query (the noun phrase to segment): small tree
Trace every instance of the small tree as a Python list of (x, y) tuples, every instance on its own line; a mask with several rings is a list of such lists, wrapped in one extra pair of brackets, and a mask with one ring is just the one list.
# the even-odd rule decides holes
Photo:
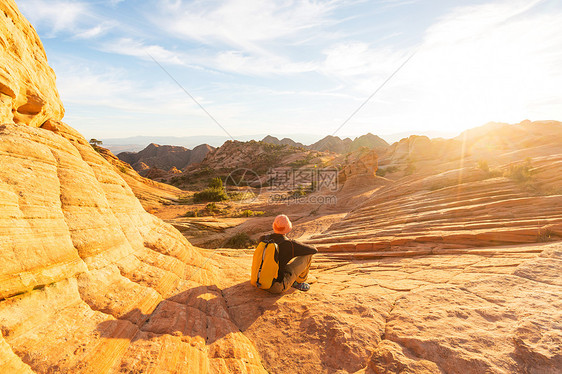
[(103, 142), (94, 138), (91, 138), (89, 142), (92, 146), (97, 147), (95, 146), (100, 146), (104, 143)]

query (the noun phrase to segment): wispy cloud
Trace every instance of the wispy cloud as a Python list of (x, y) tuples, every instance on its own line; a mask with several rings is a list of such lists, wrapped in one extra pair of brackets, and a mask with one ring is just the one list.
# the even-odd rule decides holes
[(279, 56), (253, 56), (236, 50), (214, 51), (196, 53), (180, 51), (173, 51), (160, 45), (147, 43), (130, 38), (121, 38), (102, 43), (98, 49), (106, 52), (123, 55), (132, 56), (149, 61), (153, 58), (162, 64), (183, 66), (203, 70), (207, 70), (257, 76), (273, 74), (293, 74), (313, 71), (317, 69), (317, 64), (310, 62), (295, 62)]
[(72, 31), (76, 29), (80, 22), (89, 17), (90, 12), (90, 8), (86, 3), (73, 1), (59, 0), (48, 1), (34, 0), (24, 0), (18, 2), (18, 6), (30, 21), (37, 26), (49, 28), (51, 37), (63, 31)]
[[(452, 124), (458, 128), (465, 128), (493, 120), (516, 122), (530, 116), (557, 118), (552, 103), (554, 99), (562, 109), (562, 99), (559, 94), (559, 88), (562, 84), (562, 35), (560, 25), (561, 11), (549, 13), (534, 11), (541, 2), (503, 1), (492, 4), (456, 8), (427, 29), (418, 53), (404, 69), (354, 121), (360, 126), (372, 119), (382, 119), (406, 126), (408, 120), (411, 126), (438, 129), (449, 129)], [(325, 51), (326, 57), (323, 71), (341, 82), (349, 82), (341, 91), (346, 92), (362, 92), (365, 96), (387, 75), (392, 66), (398, 66), (411, 50), (373, 48), (365, 43), (349, 43), (337, 45)], [(562, 116), (562, 110), (558, 109), (557, 117)]]
[(115, 22), (107, 20), (97, 14), (94, 8), (86, 2), (82, 1), (56, 0), (47, 1), (37, 0), (21, 0), (17, 2), (21, 10), (31, 23), (37, 27), (45, 29), (47, 37), (52, 38), (64, 33), (79, 39), (89, 39), (98, 37), (104, 35), (115, 26)]
[(142, 41), (126, 37), (111, 40), (103, 43), (98, 47), (100, 50), (111, 53), (136, 57), (147, 61), (151, 60), (150, 55), (158, 61), (167, 64), (186, 66), (196, 66), (191, 64), (189, 57), (186, 53), (172, 51), (160, 45), (154, 44), (148, 44)]
[(338, 2), (332, 1), (317, 1), (305, 0), (297, 2), (287, 1), (249, 2), (245, 0), (229, 0), (225, 1), (187, 2), (181, 1), (162, 1), (159, 13), (153, 16), (154, 22), (162, 26), (175, 36), (208, 44), (214, 44), (218, 42), (236, 49), (259, 54), (269, 54), (266, 43), (285, 38), (298, 38), (305, 32), (326, 24), (336, 22), (328, 17), (335, 8)]

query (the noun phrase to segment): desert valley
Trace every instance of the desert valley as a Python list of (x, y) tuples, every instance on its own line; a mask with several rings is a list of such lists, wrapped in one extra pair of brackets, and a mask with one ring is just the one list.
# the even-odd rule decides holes
[[(40, 38), (12, 0), (0, 3), (0, 318), (0, 373), (561, 373), (562, 362), (562, 123), (554, 120), (478, 124), (450, 139), (413, 135), (391, 144), (371, 133), (352, 139), (329, 136), (309, 145), (270, 136), (260, 141), (228, 141), (219, 147), (203, 144), (192, 149), (166, 144), (150, 144), (143, 151), (114, 154), (99, 143), (89, 141), (63, 120), (64, 108)], [(307, 293), (293, 289), (277, 296), (251, 286), (249, 279), (253, 250), (260, 236), (269, 232), (277, 214), (288, 214), (294, 225), (288, 237), (316, 246)]]

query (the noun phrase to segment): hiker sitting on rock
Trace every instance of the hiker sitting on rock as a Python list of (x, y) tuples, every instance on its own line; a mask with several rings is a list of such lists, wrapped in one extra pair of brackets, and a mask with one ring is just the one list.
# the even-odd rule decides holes
[(314, 247), (305, 245), (294, 240), (290, 240), (285, 236), (292, 228), (292, 223), (286, 215), (278, 215), (273, 222), (273, 234), (263, 236), (260, 241), (267, 240), (271, 240), (278, 244), (279, 252), (279, 271), (278, 276), (273, 282), (268, 291), (272, 293), (282, 293), (291, 286), (302, 291), (308, 291), (310, 286), (306, 281), (311, 263), (312, 256), (318, 252)]

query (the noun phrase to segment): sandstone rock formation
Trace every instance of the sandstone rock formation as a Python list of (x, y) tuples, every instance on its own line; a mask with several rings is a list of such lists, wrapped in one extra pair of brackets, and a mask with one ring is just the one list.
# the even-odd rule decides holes
[(43, 50), (35, 32), (20, 14), (12, 0), (0, 2), (4, 48), (0, 49), (0, 58), (10, 70), (8, 78), (9, 98), (2, 101), (2, 113), (12, 113), (29, 103), (28, 91), (42, 103), (40, 110), (22, 110), (12, 117), (4, 115), (0, 129), (0, 311), (0, 373), (155, 372), (200, 372), (236, 370), (243, 372), (264, 372), (252, 342), (242, 335), (230, 319), (224, 299), (216, 285), (218, 281), (214, 264), (205, 260), (178, 231), (146, 212), (115, 168), (92, 148), (82, 136), (59, 120), (63, 113), (54, 84), (55, 76), (46, 65)]
[[(422, 253), (431, 253), (477, 246), (502, 245), (514, 243), (530, 243), (562, 239), (562, 144), (551, 139), (562, 139), (562, 123), (550, 122), (547, 126), (547, 130), (531, 137), (532, 129), (541, 129), (546, 123), (532, 123), (513, 125), (513, 131), (502, 126), (501, 136), (506, 136), (510, 141), (500, 148), (493, 148), (499, 137), (497, 131), (488, 129), (488, 135), (484, 134), (466, 142), (464, 157), (460, 157), (462, 146), (458, 150), (458, 158), (447, 159), (439, 153), (459, 142), (454, 139), (448, 145), (444, 141), (422, 140), (425, 148), (409, 147), (409, 156), (417, 155), (411, 175), (381, 187), (361, 206), (355, 209), (343, 220), (335, 224), (327, 231), (316, 236), (311, 242), (335, 251), (359, 251), (374, 254), (378, 252), (411, 251)], [(411, 137), (392, 146), (379, 163), (389, 165), (407, 154), (398, 151), (401, 143), (413, 145), (421, 138)], [(485, 153), (479, 151), (485, 138), (493, 145), (486, 146)], [(526, 136), (512, 136), (523, 130)]]
[(2, 4), (2, 13), (0, 13), (0, 43), (1, 47), (0, 60), (0, 123), (21, 123), (36, 127), (40, 127), (49, 119), (54, 121), (62, 119), (64, 111), (55, 83), (55, 76), (52, 70), (48, 65), (46, 56), (41, 41), (30, 24), (19, 12), (13, 1), (7, 1)]
[[(165, 205), (169, 205), (175, 202), (183, 196), (183, 192), (179, 189), (168, 184), (158, 182), (141, 176), (127, 163), (119, 159), (111, 151), (99, 146), (94, 148), (103, 158), (116, 168), (120, 175), (126, 182), (145, 209), (150, 212), (155, 208)], [(149, 169), (147, 165), (146, 169)]]
[[(315, 277), (310, 292), (304, 293), (294, 290), (283, 296), (266, 295), (252, 287), (238, 269), (249, 266), (250, 255), (243, 256), (223, 250), (224, 260), (217, 260), (222, 264), (236, 264), (226, 274), (223, 290), (229, 310), (235, 322), (249, 339), (254, 341), (266, 368), (272, 373), (456, 373), (530, 373), (557, 374), (562, 364), (562, 329), (559, 322), (562, 317), (562, 302), (559, 275), (562, 270), (562, 245), (557, 243), (548, 245), (516, 246), (476, 251), (462, 255), (453, 254), (346, 261), (324, 254), (314, 256), (312, 273)], [(271, 347), (283, 347), (275, 351)]]
[(319, 152), (311, 151), (282, 144), (275, 144), (263, 142), (250, 141), (246, 142), (234, 141), (229, 140), (220, 147), (210, 152), (200, 164), (186, 168), (187, 173), (198, 173), (203, 169), (218, 171), (231, 171), (240, 168), (250, 168), (260, 175), (264, 174), (270, 169), (284, 166), (289, 167), (293, 166), (298, 167), (304, 166), (325, 155)]
[(368, 150), (367, 148), (363, 148), (352, 154), (347, 157), (347, 163), (343, 165), (339, 173), (338, 178), (338, 183), (344, 183), (352, 178), (359, 178), (367, 180), (371, 180), (375, 178), (378, 167), (378, 154), (373, 150)]
[(192, 164), (201, 162), (214, 148), (206, 144), (199, 145), (192, 150), (180, 146), (160, 145), (152, 143), (140, 152), (123, 152), (118, 154), (117, 157), (131, 165), (136, 171), (140, 172), (150, 168), (155, 168), (163, 170), (168, 170), (174, 167), (178, 169), (183, 169)]
[(310, 145), (309, 147), (312, 149), (324, 152), (334, 152), (340, 154), (347, 152), (351, 146), (352, 140), (349, 138), (342, 139), (336, 136), (328, 135), (322, 139), (317, 142)]

